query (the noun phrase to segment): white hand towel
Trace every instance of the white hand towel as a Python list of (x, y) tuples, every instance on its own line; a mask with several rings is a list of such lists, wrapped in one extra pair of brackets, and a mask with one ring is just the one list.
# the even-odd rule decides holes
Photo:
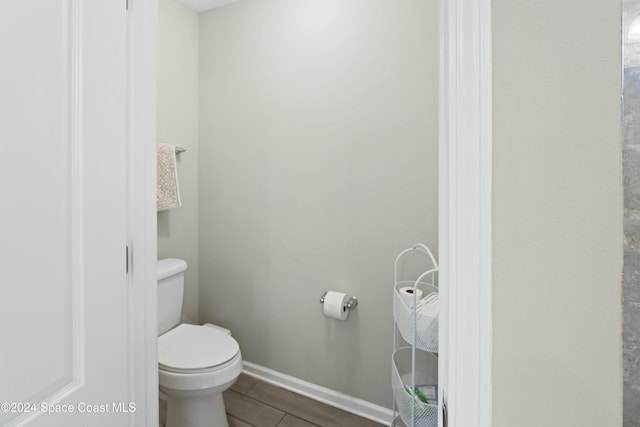
[(182, 206), (181, 202), (179, 190), (177, 170), (175, 146), (167, 144), (157, 144), (157, 210), (161, 211)]

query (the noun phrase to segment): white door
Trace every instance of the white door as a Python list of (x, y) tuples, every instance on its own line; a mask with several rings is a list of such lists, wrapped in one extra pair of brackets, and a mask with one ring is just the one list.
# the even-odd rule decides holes
[(126, 19), (125, 0), (0, 0), (0, 266), (0, 426), (123, 426), (132, 424), (134, 405), (132, 398), (128, 288), (125, 267), (125, 246), (127, 234), (126, 45)]

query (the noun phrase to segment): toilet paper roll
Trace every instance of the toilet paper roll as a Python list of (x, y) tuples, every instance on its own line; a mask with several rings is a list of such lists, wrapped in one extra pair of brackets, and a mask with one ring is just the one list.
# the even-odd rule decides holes
[(344, 293), (332, 291), (328, 291), (324, 298), (323, 310), (325, 316), (339, 320), (344, 321), (347, 317), (349, 313), (349, 309), (347, 307), (348, 300), (348, 296)]
[[(407, 286), (405, 287), (401, 287), (398, 291), (403, 302), (408, 308), (412, 308), (414, 304), (414, 290), (413, 286)], [(422, 298), (423, 294), (421, 290), (416, 288), (415, 292), (416, 302)]]

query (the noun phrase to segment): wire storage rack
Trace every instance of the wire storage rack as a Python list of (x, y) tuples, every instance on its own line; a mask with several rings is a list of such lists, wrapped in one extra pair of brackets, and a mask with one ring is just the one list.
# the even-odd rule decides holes
[[(437, 427), (438, 422), (438, 289), (436, 282), (438, 265), (431, 251), (426, 245), (419, 243), (399, 253), (395, 261), (393, 306), (394, 322), (394, 351), (392, 359), (392, 386), (394, 398), (393, 406), (394, 412), (394, 427)], [(402, 263), (404, 257), (413, 254), (425, 255), (432, 266), (414, 280), (403, 280)]]

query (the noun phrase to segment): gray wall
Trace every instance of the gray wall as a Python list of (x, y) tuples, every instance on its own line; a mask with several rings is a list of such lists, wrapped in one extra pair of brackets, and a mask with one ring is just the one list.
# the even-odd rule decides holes
[[(420, 0), (326, 0), (321, 2), (294, 0), (247, 0), (200, 15), (200, 117), (199, 200), (200, 309), (201, 319), (229, 327), (240, 344), (245, 360), (388, 407), (391, 403), (390, 360), (392, 349), (392, 278), (394, 256), (402, 249), (419, 240), (437, 248), (437, 3)], [(353, 293), (361, 300), (346, 323), (324, 318), (318, 300), (327, 288)]]
[(182, 203), (182, 207), (158, 213), (158, 258), (172, 257), (185, 259), (189, 266), (186, 277), (185, 296), (183, 310), (188, 319), (198, 322), (198, 184), (197, 180), (198, 156), (198, 63), (199, 18), (196, 13), (174, 0), (160, 0), (158, 13), (159, 17), (158, 40), (157, 133), (158, 141), (186, 147), (188, 151), (178, 156), (178, 172)]
[(579, 426), (584, 427), (620, 426), (622, 422), (622, 355), (621, 334), (622, 213), (620, 117), (621, 69), (621, 4), (607, 1), (558, 0), (551, 4), (524, 0), (493, 0), (494, 95), (494, 253), (494, 321), (493, 402), (495, 427)]
[(640, 0), (627, 0), (623, 3), (624, 11), (625, 46), (623, 108), (624, 163), (625, 203), (624, 226), (625, 237), (624, 256), (624, 401), (624, 427), (640, 427), (640, 42), (628, 39), (627, 34), (633, 19), (640, 15)]

